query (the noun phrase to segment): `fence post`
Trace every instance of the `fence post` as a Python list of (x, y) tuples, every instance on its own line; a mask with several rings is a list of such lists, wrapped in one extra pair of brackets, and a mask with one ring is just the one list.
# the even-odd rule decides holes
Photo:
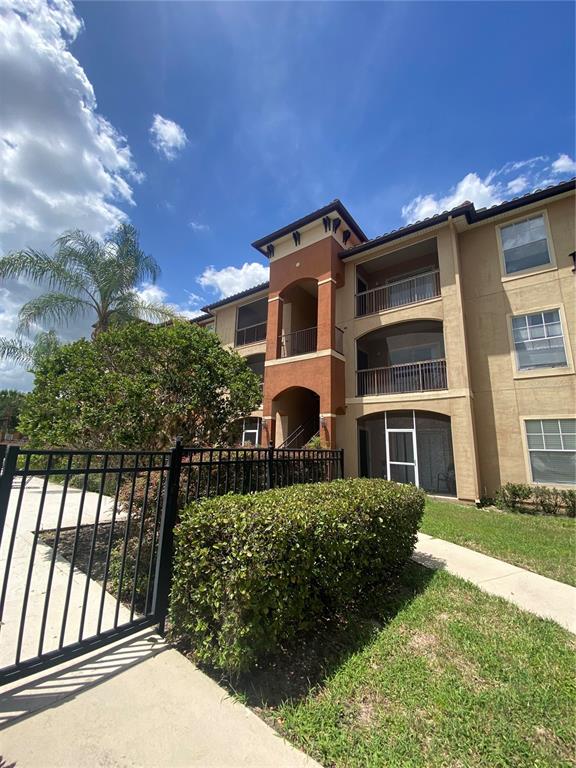
[(274, 488), (274, 479), (273, 475), (274, 467), (274, 449), (273, 444), (271, 441), (267, 450), (267, 463), (266, 482), (266, 486), (268, 490)]
[(340, 479), (344, 479), (344, 449), (340, 449), (340, 458), (339, 456), (340, 462)]
[(6, 520), (12, 485), (19, 450), (19, 446), (12, 446), (0, 445), (0, 543), (1, 543)]
[(159, 633), (164, 634), (169, 601), (169, 596), (173, 569), (174, 539), (173, 533), (178, 511), (178, 500), (183, 448), (180, 438), (177, 438), (174, 447), (171, 451), (167, 482), (166, 486), (158, 544), (158, 555), (156, 565), (153, 599), (153, 613), (159, 624)]

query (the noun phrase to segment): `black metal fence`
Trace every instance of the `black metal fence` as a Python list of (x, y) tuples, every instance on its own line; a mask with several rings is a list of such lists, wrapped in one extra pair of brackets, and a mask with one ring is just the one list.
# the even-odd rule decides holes
[(244, 494), (292, 484), (327, 481), (343, 476), (343, 452), (263, 448), (243, 449), (184, 448), (179, 443), (168, 452), (27, 450), (0, 447), (0, 685), (105, 644), (137, 630), (157, 624), (163, 629), (168, 607), (173, 547), (173, 531), (179, 508), (192, 501), (233, 492)]

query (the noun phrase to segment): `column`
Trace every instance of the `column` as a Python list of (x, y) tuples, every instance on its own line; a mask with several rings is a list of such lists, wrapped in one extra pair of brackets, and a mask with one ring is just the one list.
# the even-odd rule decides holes
[(318, 281), (318, 310), (317, 317), (318, 335), (317, 350), (334, 349), (335, 298), (335, 282), (333, 278), (325, 278)]

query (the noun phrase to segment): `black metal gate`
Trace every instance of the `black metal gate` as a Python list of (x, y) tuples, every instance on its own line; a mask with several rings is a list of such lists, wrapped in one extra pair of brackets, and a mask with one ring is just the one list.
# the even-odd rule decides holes
[(97, 451), (31, 450), (0, 446), (0, 685), (41, 670), (155, 624), (163, 632), (167, 613), (171, 576), (174, 526), (179, 508), (191, 501), (230, 492), (247, 493), (296, 483), (325, 481), (343, 476), (343, 452), (306, 450), (183, 448), (179, 441), (171, 451)]

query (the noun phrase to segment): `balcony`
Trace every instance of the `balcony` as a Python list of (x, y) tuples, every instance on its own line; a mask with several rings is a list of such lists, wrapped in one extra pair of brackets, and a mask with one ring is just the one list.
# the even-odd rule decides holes
[(317, 327), (313, 327), (307, 329), (301, 330), (286, 334), (280, 337), (280, 358), (286, 358), (311, 353), (316, 351), (317, 347)]
[(438, 359), (406, 364), (394, 365), (386, 367), (367, 369), (357, 371), (357, 396), (397, 394), (402, 393), (431, 391), (447, 389), (446, 359)]
[(263, 322), (242, 328), (236, 328), (235, 345), (238, 347), (263, 341), (266, 339), (267, 322)]
[[(317, 351), (317, 327), (313, 327), (280, 336), (280, 357), (285, 358), (312, 353)], [(344, 332), (338, 327), (334, 327), (334, 348), (336, 352), (343, 354), (343, 344)]]
[(410, 277), (391, 281), (382, 286), (373, 289), (360, 292), (356, 294), (356, 316), (360, 317), (403, 306), (422, 302), (441, 295), (439, 270), (435, 269)]

